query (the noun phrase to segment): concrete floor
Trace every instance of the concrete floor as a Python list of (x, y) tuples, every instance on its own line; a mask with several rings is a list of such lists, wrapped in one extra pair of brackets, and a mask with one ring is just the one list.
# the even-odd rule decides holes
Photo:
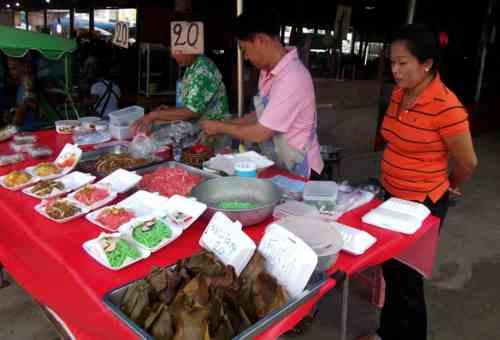
[[(480, 136), (474, 140), (480, 164), (473, 178), (463, 189), (464, 194), (449, 211), (441, 237), (434, 277), (426, 283), (429, 320), (429, 340), (500, 339), (500, 328), (497, 314), (500, 310), (500, 248), (498, 244), (500, 240), (500, 200), (496, 197), (500, 187), (500, 163), (496, 160), (500, 150), (500, 131)], [(0, 340), (56, 339), (57, 335), (26, 293), (13, 283), (10, 287), (0, 290)], [(300, 336), (286, 336), (285, 339), (338, 339), (340, 316), (340, 295), (338, 289), (321, 301), (318, 315), (312, 327)], [(378, 311), (366, 298), (367, 289), (353, 287), (351, 295), (348, 334), (349, 340), (360, 334), (364, 334), (377, 328)], [(343, 160), (341, 177), (353, 180), (361, 180), (371, 176), (376, 176), (378, 172), (378, 154), (365, 154)], [(356, 286), (355, 280), (351, 286)]]

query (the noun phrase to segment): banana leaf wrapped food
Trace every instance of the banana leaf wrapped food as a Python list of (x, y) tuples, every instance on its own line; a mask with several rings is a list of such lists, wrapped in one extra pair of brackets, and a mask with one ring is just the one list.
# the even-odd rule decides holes
[(225, 265), (210, 252), (201, 252), (189, 258), (180, 261), (176, 264), (175, 269), (155, 267), (147, 277), (130, 286), (122, 299), (121, 310), (156, 339), (163, 340), (224, 340), (233, 338), (275, 309), (287, 303), (288, 296), (285, 291), (274, 278), (265, 271), (265, 258), (257, 251), (239, 278), (236, 275), (233, 267)]

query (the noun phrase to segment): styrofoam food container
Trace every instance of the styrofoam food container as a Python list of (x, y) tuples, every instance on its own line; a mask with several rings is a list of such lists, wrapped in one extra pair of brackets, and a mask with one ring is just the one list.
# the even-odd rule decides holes
[(136, 186), (141, 180), (143, 177), (133, 172), (122, 169), (117, 169), (109, 175), (97, 182), (97, 184), (108, 185), (111, 187), (111, 190), (117, 193), (124, 193)]
[(0, 176), (0, 186), (1, 186), (6, 189), (13, 191), (21, 190), (22, 189), (28, 187), (39, 181), (39, 178), (38, 177), (34, 177), (32, 176), (30, 180), (24, 184), (13, 187), (9, 187), (4, 184), (4, 181), (5, 177), (9, 174), (2, 176)]
[(57, 197), (69, 192), (76, 190), (83, 186), (92, 182), (96, 177), (92, 175), (76, 171), (62, 177), (57, 180), (64, 184), (65, 189), (61, 190), (55, 189), (51, 194), (44, 196), (39, 196), (35, 194), (30, 191), (34, 188), (32, 186), (24, 189), (23, 192), (29, 196), (40, 199), (47, 199)]
[(114, 207), (127, 209), (133, 211), (136, 219), (145, 216), (152, 216), (161, 217), (166, 215), (167, 211), (165, 207), (168, 203), (168, 199), (157, 194), (153, 194), (145, 191), (139, 190), (128, 198), (116, 204), (98, 209), (86, 215), (87, 220), (105, 230), (114, 232), (115, 231), (102, 224), (97, 221), (97, 216), (104, 210)]
[[(110, 234), (101, 233), (97, 238), (87, 241), (82, 245), (84, 250), (96, 261), (100, 264), (109, 269), (114, 271), (122, 269), (133, 264), (150, 256), (151, 252), (143, 248), (136, 246), (136, 243), (129, 239), (125, 236), (120, 233), (116, 233)], [(105, 237), (121, 238), (139, 251), (141, 255), (140, 257), (134, 260), (127, 258), (122, 266), (115, 268), (110, 266), (104, 251), (100, 245), (99, 240)]]
[[(169, 222), (174, 225), (183, 229), (184, 230), (188, 228), (204, 213), (207, 208), (207, 205), (201, 202), (179, 195), (172, 195), (168, 200), (167, 207), (166, 205), (167, 214), (165, 218), (167, 222)], [(191, 217), (187, 222), (181, 223), (176, 222), (172, 217), (176, 212), (180, 212), (186, 215)]]
[(101, 200), (95, 202), (90, 205), (86, 205), (85, 203), (81, 202), (76, 199), (76, 195), (80, 190), (84, 190), (86, 188), (82, 188), (68, 195), (68, 199), (69, 199), (81, 205), (85, 206), (90, 210), (94, 210), (104, 206), (105, 205), (109, 203), (115, 199), (117, 195), (117, 193), (112, 191), (108, 185), (92, 184), (88, 186), (106, 190), (108, 194), (108, 196)]
[[(24, 170), (27, 172), (38, 180), (49, 180), (58, 178), (63, 176), (68, 173), (68, 171), (64, 171), (64, 170), (65, 169), (57, 167), (60, 171), (57, 173), (51, 174), (47, 176), (38, 176), (35, 171), (35, 168), (42, 163), (37, 163), (39, 164), (29, 167), (28, 167)], [(52, 164), (56, 165), (53, 163), (52, 163)]]
[(67, 218), (58, 220), (51, 217), (45, 212), (45, 206), (47, 203), (47, 201), (43, 201), (37, 205), (35, 206), (35, 210), (40, 214), (47, 218), (48, 219), (58, 223), (63, 223), (68, 222), (86, 214), (89, 212), (89, 209), (83, 205), (79, 204), (78, 203), (78, 202), (71, 201), (67, 199), (60, 199), (63, 200), (68, 201), (72, 204), (76, 205), (80, 208), (80, 212), (72, 216), (68, 217)]
[(144, 116), (144, 108), (137, 106), (131, 106), (116, 111), (110, 112), (109, 115), (110, 125), (121, 126), (129, 126), (136, 120)]
[(116, 125), (111, 123), (109, 126), (109, 131), (111, 135), (114, 139), (121, 140), (131, 140), (133, 137), (133, 129), (128, 126), (124, 126)]
[(72, 134), (75, 129), (81, 125), (81, 122), (77, 120), (60, 120), (55, 122), (56, 132), (60, 134)]
[[(181, 235), (183, 231), (182, 227), (178, 227), (169, 221), (165, 219), (160, 217), (150, 216), (144, 216), (139, 218), (135, 218), (129, 222), (123, 225), (119, 229), (120, 233), (126, 236), (131, 240), (139, 247), (147, 250), (153, 253), (161, 249), (171, 243)], [(156, 246), (152, 248), (146, 246), (137, 241), (133, 237), (133, 231), (135, 227), (143, 223), (153, 219), (158, 219), (170, 227), (172, 233), (171, 237), (163, 240)]]

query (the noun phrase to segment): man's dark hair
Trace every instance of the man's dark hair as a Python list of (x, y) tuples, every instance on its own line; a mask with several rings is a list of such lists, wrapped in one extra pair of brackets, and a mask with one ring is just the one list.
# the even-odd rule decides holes
[(268, 10), (258, 11), (254, 10), (244, 12), (236, 18), (234, 25), (234, 29), (237, 39), (245, 41), (253, 40), (256, 34), (261, 33), (266, 34), (274, 38), (279, 36), (280, 28), (278, 17), (276, 13)]
[(404, 41), (408, 49), (411, 53), (414, 56), (422, 63), (429, 59), (433, 60), (432, 70), (436, 72), (439, 68), (441, 59), (441, 47), (439, 41), (437, 32), (433, 31), (427, 24), (408, 24), (399, 30), (393, 37), (392, 42), (397, 41)]

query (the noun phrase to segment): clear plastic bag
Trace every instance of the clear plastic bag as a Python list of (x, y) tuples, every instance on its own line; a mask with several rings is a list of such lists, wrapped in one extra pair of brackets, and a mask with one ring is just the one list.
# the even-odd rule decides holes
[(47, 147), (33, 147), (35, 148), (30, 148), (28, 151), (29, 155), (33, 158), (38, 158), (52, 155), (53, 152), (52, 149), (51, 149)]
[(132, 156), (139, 158), (151, 159), (155, 157), (155, 153), (160, 149), (153, 138), (142, 133), (138, 133), (134, 138), (130, 144), (129, 143), (128, 149)]
[(18, 163), (24, 160), (24, 156), (20, 153), (15, 153), (17, 154), (4, 155), (0, 155), (0, 166), (4, 166), (5, 165)]
[(0, 129), (0, 141), (4, 141), (7, 140), (13, 136), (18, 132), (18, 128), (16, 126), (12, 125), (9, 125), (5, 127)]

